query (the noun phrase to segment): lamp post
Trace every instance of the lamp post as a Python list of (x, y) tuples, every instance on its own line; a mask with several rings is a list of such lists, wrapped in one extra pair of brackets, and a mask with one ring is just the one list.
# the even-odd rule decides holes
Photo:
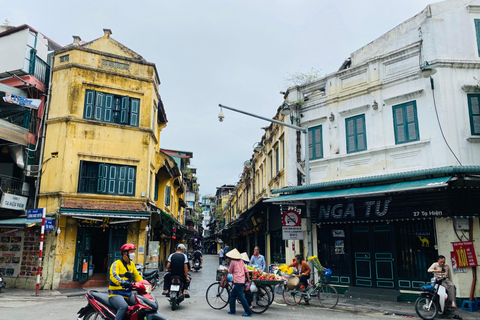
[[(305, 179), (306, 185), (310, 185), (310, 179), (309, 156), (309, 147), (308, 127), (301, 127), (282, 122), (274, 119), (271, 119), (240, 110), (220, 104), (218, 105), (221, 109), (218, 118), (220, 122), (223, 122), (225, 116), (223, 112), (223, 108), (249, 116), (260, 119), (297, 130), (301, 132), (305, 135), (305, 146), (304, 150), (305, 164)], [(311, 212), (309, 205), (306, 202), (307, 229), (308, 252), (313, 256), (313, 237), (312, 233)], [(288, 115), (291, 111), (289, 104), (284, 103), (280, 112), (284, 115)]]

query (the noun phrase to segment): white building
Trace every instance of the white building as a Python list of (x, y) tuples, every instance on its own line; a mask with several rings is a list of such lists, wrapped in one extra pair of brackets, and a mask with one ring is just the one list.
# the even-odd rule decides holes
[[(447, 256), (447, 263), (451, 265), (452, 242), (474, 240), (477, 261), (480, 261), (480, 230), (478, 205), (480, 180), (480, 7), (480, 1), (452, 0), (429, 5), (423, 11), (351, 54), (339, 70), (307, 85), (290, 88), (285, 97), (289, 105), (299, 105), (292, 115), (310, 129), (310, 186), (292, 187), (274, 191), (283, 195), (272, 201), (285, 203), (302, 202), (311, 206), (313, 221), (318, 226), (313, 228), (314, 248), (322, 263), (333, 270), (332, 282), (340, 286), (358, 287), (395, 289), (404, 292), (421, 288), (431, 277), (426, 271), (439, 254)], [(465, 273), (454, 273), (453, 280), (457, 286), (457, 297), (469, 298), (472, 279), (472, 268), (467, 268)], [(424, 79), (421, 71), (431, 67), (437, 72)], [(480, 294), (478, 287), (475, 296)]]

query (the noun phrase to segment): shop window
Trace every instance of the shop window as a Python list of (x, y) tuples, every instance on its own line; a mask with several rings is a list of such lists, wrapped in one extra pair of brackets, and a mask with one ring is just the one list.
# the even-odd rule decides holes
[(346, 127), (347, 149), (347, 153), (351, 153), (356, 152), (367, 150), (367, 146), (365, 124), (365, 115), (361, 115), (353, 117), (346, 119)]
[(89, 119), (112, 123), (134, 126), (138, 127), (139, 123), (139, 110), (140, 100), (126, 96), (121, 96), (90, 90), (86, 90), (85, 97), (84, 118)]
[(88, 193), (103, 194), (118, 195), (135, 196), (136, 167), (94, 162), (81, 161), (80, 166), (80, 175), (78, 191), (80, 193)]
[(309, 137), (309, 158), (310, 160), (319, 159), (323, 158), (322, 134), (322, 127), (320, 124), (320, 126), (309, 128), (308, 133)]
[(410, 102), (395, 106), (393, 106), (393, 116), (395, 136), (395, 140), (396, 144), (400, 144), (419, 140), (418, 123), (416, 108), (416, 104), (415, 100)]
[(480, 135), (480, 105), (479, 101), (480, 99), (480, 95), (478, 94), (469, 94), (468, 97), (469, 118), (470, 120), (471, 134), (474, 135)]

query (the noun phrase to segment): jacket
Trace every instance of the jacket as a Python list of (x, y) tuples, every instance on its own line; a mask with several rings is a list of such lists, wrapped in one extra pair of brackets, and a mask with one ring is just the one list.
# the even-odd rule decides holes
[[(307, 262), (303, 261), (302, 260), (301, 267), (301, 273), (303, 273), (307, 275), (309, 277), (311, 272), (311, 268), (309, 266)], [(291, 264), (287, 266), (290, 267), (294, 267), (298, 269), (296, 261)]]
[(128, 281), (128, 278), (124, 275), (127, 271), (132, 273), (134, 276), (134, 281), (137, 282), (144, 280), (139, 274), (133, 262), (131, 261), (128, 263), (121, 259), (117, 260), (111, 265), (110, 270), (109, 298), (116, 295), (121, 295), (125, 297), (130, 297), (131, 293), (131, 289), (122, 288), (121, 283), (123, 280)]

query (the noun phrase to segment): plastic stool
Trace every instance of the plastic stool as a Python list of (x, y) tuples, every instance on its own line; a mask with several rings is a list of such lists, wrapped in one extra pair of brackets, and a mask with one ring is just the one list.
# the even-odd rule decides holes
[(477, 306), (475, 301), (469, 301), (465, 300), (464, 302), (463, 300), (462, 308), (460, 309), (465, 310), (467, 310), (471, 312), (476, 311), (477, 307)]
[(476, 309), (479, 310), (480, 310), (480, 300), (477, 300), (476, 303)]

